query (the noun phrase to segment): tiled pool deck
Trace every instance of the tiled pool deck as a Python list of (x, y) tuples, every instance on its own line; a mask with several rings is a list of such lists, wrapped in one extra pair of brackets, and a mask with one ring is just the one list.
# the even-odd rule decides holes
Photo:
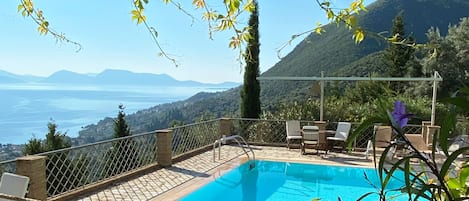
[[(216, 178), (248, 159), (240, 147), (224, 145), (222, 148), (221, 160), (218, 160), (218, 148), (217, 151), (217, 160), (213, 163), (213, 154), (212, 150), (203, 153), (174, 164), (168, 168), (158, 169), (130, 180), (114, 184), (105, 189), (76, 199), (77, 200), (91, 201), (100, 200), (142, 200), (169, 201), (176, 200)], [(311, 163), (332, 164), (336, 165), (373, 166), (372, 160), (365, 160), (363, 153), (352, 154), (330, 153), (326, 156), (321, 151), (319, 157), (314, 150), (308, 150), (308, 154), (301, 155), (299, 149), (289, 149), (282, 147), (252, 146), (255, 153), (256, 159), (274, 160), (296, 162)]]

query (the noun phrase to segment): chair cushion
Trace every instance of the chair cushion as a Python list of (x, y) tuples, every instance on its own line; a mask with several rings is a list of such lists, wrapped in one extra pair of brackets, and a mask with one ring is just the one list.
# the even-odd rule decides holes
[(301, 139), (304, 137), (300, 136), (287, 136), (286, 139)]
[(305, 144), (318, 144), (318, 141), (312, 141), (306, 140), (302, 142)]
[(327, 140), (341, 141), (345, 141), (345, 139), (336, 137), (327, 137)]

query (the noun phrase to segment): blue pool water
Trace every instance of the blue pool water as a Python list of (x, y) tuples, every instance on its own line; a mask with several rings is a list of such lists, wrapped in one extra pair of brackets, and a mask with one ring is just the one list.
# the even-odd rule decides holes
[[(337, 201), (339, 196), (344, 201), (356, 200), (361, 196), (369, 192), (378, 192), (369, 182), (364, 179), (365, 172), (371, 182), (380, 187), (376, 171), (372, 168), (363, 168), (339, 166), (334, 166), (266, 161), (255, 161), (255, 168), (250, 170), (248, 162), (218, 178), (212, 182), (197, 190), (183, 198), (179, 201), (290, 201), (310, 201), (314, 198), (321, 198), (321, 201)], [(390, 182), (388, 189), (397, 189), (403, 185), (402, 181), (395, 179)], [(407, 195), (397, 192), (396, 196), (394, 200), (401, 201), (408, 200)], [(378, 195), (372, 195), (363, 200), (370, 201), (380, 200)], [(398, 173), (397, 178), (404, 178), (403, 173)]]

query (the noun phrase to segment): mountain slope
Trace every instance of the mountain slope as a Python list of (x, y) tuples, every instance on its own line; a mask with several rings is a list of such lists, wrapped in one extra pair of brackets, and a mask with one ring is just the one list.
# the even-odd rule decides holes
[(100, 73), (95, 75), (86, 74), (82, 74), (64, 70), (59, 71), (40, 81), (41, 83), (64, 84), (88, 84), (111, 85), (143, 85), (166, 86), (192, 86), (190, 87), (198, 86), (211, 87), (209, 86), (218, 87), (231, 87), (238, 86), (239, 83), (232, 82), (228, 82), (216, 84), (203, 83), (194, 81), (180, 81), (173, 78), (168, 75), (164, 74), (136, 73), (130, 71), (122, 70), (107, 69)]
[[(371, 53), (382, 50), (388, 46), (383, 40), (374, 38), (368, 35), (361, 44), (356, 45), (352, 39), (352, 35), (344, 26), (338, 27), (334, 24), (330, 24), (325, 27), (326, 32), (322, 35), (312, 34), (299, 44), (293, 51), (261, 76), (319, 76), (321, 71), (325, 71), (326, 75), (331, 73), (356, 60)], [(427, 40), (425, 34), (430, 27), (439, 27), (443, 35), (446, 35), (448, 24), (457, 24), (460, 18), (469, 15), (469, 1), (453, 0), (379, 0), (368, 6), (368, 11), (360, 14), (358, 20), (359, 24), (365, 29), (377, 33), (390, 30), (392, 26), (392, 20), (402, 10), (404, 19), (406, 32), (415, 37), (418, 43), (423, 43)]]
[(25, 81), (25, 80), (21, 78), (22, 77), (5, 71), (0, 70), (0, 83), (24, 83)]
[(54, 73), (48, 77), (42, 80), (41, 81), (41, 82), (48, 83), (68, 83), (66, 84), (73, 83), (79, 83), (83, 84), (86, 83), (90, 83), (92, 82), (92, 78), (86, 75), (81, 74), (65, 70), (61, 70)]

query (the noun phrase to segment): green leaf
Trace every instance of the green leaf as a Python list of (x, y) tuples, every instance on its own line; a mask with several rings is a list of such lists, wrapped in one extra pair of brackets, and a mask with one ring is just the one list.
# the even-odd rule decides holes
[(456, 122), (456, 113), (454, 108), (451, 108), (449, 112), (447, 114), (442, 124), (440, 131), (439, 141), (439, 145), (444, 153), (446, 154), (444, 155), (448, 155), (448, 150), (449, 146), (448, 142), (448, 138), (450, 135), (451, 131), (455, 128)]
[(374, 192), (368, 192), (364, 194), (357, 199), (357, 201), (360, 201), (364, 199), (370, 195), (375, 194)]
[(256, 5), (252, 2), (254, 1), (250, 1), (244, 6), (244, 10), (251, 13), (255, 11), (256, 7), (255, 7)]
[(449, 178), (451, 179), (447, 180), (447, 184), (450, 189), (458, 189), (462, 188), (462, 187), (459, 182), (460, 181), (455, 178)]
[(250, 33), (248, 32), (247, 32), (242, 35), (242, 39), (245, 41), (249, 41), (252, 37)]
[(322, 2), (320, 5), (327, 7), (330, 7), (330, 2), (328, 1), (324, 1), (326, 2)]
[(197, 9), (202, 8), (206, 7), (205, 6), (205, 1), (203, 0), (193, 0), (193, 3), (192, 3)]
[(451, 97), (447, 98), (443, 98), (440, 102), (452, 104), (458, 107), (459, 108), (463, 109), (465, 111), (469, 111), (469, 100), (465, 97)]
[(407, 160), (405, 163), (405, 167), (404, 165), (405, 171), (404, 170), (405, 178), (405, 182), (408, 192), (407, 190), (409, 197), (411, 197), (411, 193), (412, 193), (411, 189), (410, 178), (410, 160)]
[(329, 20), (333, 19), (335, 15), (333, 11), (331, 10), (333, 9), (328, 9), (326, 10), (327, 16), (327, 17)]
[(23, 10), (24, 8), (25, 7), (21, 4), (20, 3), (17, 7), (17, 11), (19, 12)]
[(467, 151), (469, 151), (469, 147), (464, 147), (455, 151), (450, 155), (447, 158), (444, 162), (442, 166), (440, 172), (441, 176), (443, 176), (447, 175), (449, 169), (452, 163), (456, 160), (459, 155)]
[(368, 11), (362, 2), (359, 6), (361, 10), (366, 11), (364, 12)]
[(353, 35), (353, 37), (355, 40), (355, 41), (357, 44), (364, 40), (364, 33), (362, 29), (356, 29)]
[(466, 184), (464, 183), (466, 182), (468, 177), (469, 177), (469, 167), (463, 167), (459, 174), (460, 183), (462, 184)]
[(143, 9), (139, 9), (141, 10), (133, 10), (131, 11), (132, 17), (131, 16), (132, 21), (136, 20), (137, 22), (137, 24), (139, 24), (146, 21), (146, 16), (143, 15)]

